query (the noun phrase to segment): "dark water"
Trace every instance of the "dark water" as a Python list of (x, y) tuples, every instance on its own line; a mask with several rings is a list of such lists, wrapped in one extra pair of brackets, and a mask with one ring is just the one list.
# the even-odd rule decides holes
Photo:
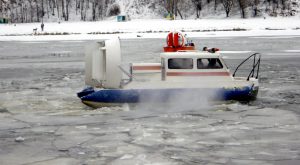
[[(262, 54), (259, 95), (257, 100), (246, 104), (235, 102), (225, 102), (210, 104), (199, 101), (200, 105), (189, 110), (182, 107), (164, 107), (152, 105), (139, 105), (133, 108), (126, 105), (122, 107), (104, 108), (94, 110), (82, 104), (76, 96), (76, 92), (80, 91), (84, 86), (84, 47), (92, 41), (2, 42), (0, 44), (0, 160), (0, 164), (148, 164), (277, 164), (300, 164), (300, 124), (299, 119), (300, 105), (300, 82), (299, 78), (300, 62), (300, 37), (257, 37), (209, 38), (193, 39), (200, 50), (204, 46), (220, 48), (228, 65), (233, 68), (251, 53), (258, 52)], [(162, 51), (163, 39), (131, 39), (122, 41), (122, 53), (124, 66), (129, 62), (154, 62), (158, 60), (158, 53)], [(24, 137), (24, 142), (15, 142), (16, 137)], [(239, 74), (248, 74), (249, 69), (244, 68)]]

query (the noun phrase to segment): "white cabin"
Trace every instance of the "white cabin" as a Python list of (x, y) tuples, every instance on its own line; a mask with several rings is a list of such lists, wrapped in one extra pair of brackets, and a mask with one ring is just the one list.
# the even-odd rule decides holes
[(232, 76), (229, 69), (225, 63), (221, 56), (218, 52), (212, 53), (205, 51), (182, 51), (178, 52), (169, 52), (160, 54), (161, 63), (132, 63), (130, 67), (130, 73), (133, 77), (130, 82), (122, 87), (126, 89), (163, 88), (197, 88), (201, 87), (206, 88), (227, 87), (231, 88), (232, 87), (249, 85), (250, 81), (245, 81), (245, 78), (236, 78)]

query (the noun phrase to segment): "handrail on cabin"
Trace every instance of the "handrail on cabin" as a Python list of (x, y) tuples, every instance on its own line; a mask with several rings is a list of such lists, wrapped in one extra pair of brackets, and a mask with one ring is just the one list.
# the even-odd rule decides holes
[[(247, 78), (247, 81), (249, 81), (250, 77), (254, 77), (255, 73), (256, 70), (256, 74), (255, 78), (258, 78), (260, 68), (261, 54), (259, 53), (255, 53), (251, 55), (239, 64), (235, 70), (233, 74), (233, 76), (234, 78), (236, 73), (242, 65), (251, 58), (253, 57), (253, 63), (252, 68)], [(258, 55), (258, 60), (257, 58)]]

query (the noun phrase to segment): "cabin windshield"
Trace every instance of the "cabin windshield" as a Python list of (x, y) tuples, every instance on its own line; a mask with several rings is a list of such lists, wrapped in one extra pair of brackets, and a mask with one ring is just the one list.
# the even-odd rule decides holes
[(193, 59), (191, 58), (170, 58), (172, 59), (168, 59), (168, 69), (193, 69)]
[(223, 67), (222, 63), (221, 63), (220, 59), (216, 58), (200, 58), (202, 59), (197, 59), (197, 69), (222, 69)]

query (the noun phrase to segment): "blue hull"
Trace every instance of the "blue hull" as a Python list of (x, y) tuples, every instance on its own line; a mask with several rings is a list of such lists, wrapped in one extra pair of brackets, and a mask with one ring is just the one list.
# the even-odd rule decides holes
[(87, 88), (82, 91), (78, 93), (78, 97), (82, 100), (82, 102), (90, 106), (94, 103), (98, 103), (105, 106), (109, 105), (113, 105), (127, 103), (153, 102), (164, 102), (175, 101), (182, 98), (189, 101), (191, 98), (193, 99), (201, 97), (207, 97), (214, 100), (230, 100), (249, 101), (255, 99), (258, 91), (258, 87), (247, 86), (240, 88), (229, 88), (213, 89), (215, 90), (209, 89), (149, 89), (104, 89), (96, 91), (92, 88)]

